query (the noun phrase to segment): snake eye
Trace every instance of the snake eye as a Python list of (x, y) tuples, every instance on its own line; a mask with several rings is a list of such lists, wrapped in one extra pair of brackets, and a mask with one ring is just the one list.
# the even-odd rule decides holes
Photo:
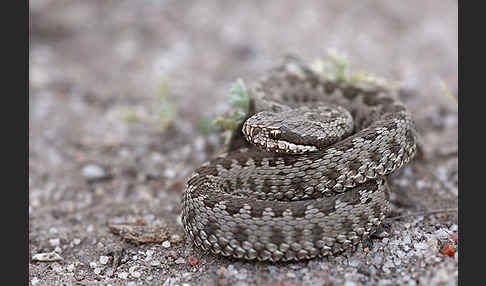
[(280, 136), (280, 133), (282, 133), (278, 130), (273, 130), (268, 134), (270, 134), (270, 138), (274, 140), (279, 140)]
[(261, 132), (261, 128), (257, 127), (256, 127), (252, 129), (251, 130), (251, 136), (255, 136), (259, 134)]

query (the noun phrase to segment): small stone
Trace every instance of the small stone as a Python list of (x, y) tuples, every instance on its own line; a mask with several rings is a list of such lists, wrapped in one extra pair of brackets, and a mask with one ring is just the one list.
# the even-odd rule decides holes
[(186, 261), (182, 258), (178, 258), (175, 262), (177, 264), (184, 264), (185, 262)]
[(150, 263), (151, 266), (159, 266), (160, 265), (160, 261), (156, 260), (152, 260)]
[(147, 256), (148, 257), (154, 256), (152, 255), (156, 252), (153, 250), (147, 250), (146, 254)]
[(98, 275), (102, 272), (102, 268), (98, 267), (94, 269), (94, 273)]
[(189, 256), (188, 261), (192, 266), (194, 266), (198, 264), (198, 259), (195, 257), (190, 257)]
[(225, 267), (220, 267), (216, 272), (217, 276), (221, 278), (223, 278), (225, 275), (226, 271), (227, 271)]
[(118, 277), (122, 279), (127, 279), (128, 277), (128, 273), (126, 272), (122, 272), (118, 274)]
[(235, 278), (239, 280), (245, 280), (247, 278), (247, 274), (246, 271), (241, 271), (235, 274)]
[(75, 265), (73, 264), (69, 264), (66, 268), (67, 271), (72, 272), (75, 270)]
[(79, 245), (81, 242), (81, 240), (77, 238), (73, 239), (73, 244), (75, 245)]
[(170, 248), (171, 247), (171, 243), (168, 241), (164, 241), (162, 244), (163, 247), (166, 248)]
[(107, 175), (106, 171), (101, 167), (97, 165), (91, 164), (83, 167), (82, 172), (82, 174), (86, 179), (91, 180), (99, 180), (105, 178)]
[(168, 251), (167, 255), (170, 257), (175, 258), (179, 257), (178, 256), (176, 252), (176, 251), (171, 250), (169, 251)]
[(449, 244), (440, 249), (440, 253), (444, 255), (451, 256), (449, 257), (454, 257), (455, 252), (456, 250), (456, 246)]
[(100, 256), (99, 261), (101, 264), (106, 265), (109, 261), (110, 257), (106, 256)]
[(296, 275), (294, 273), (290, 272), (289, 272), (285, 275), (289, 278), (296, 278)]
[(344, 286), (356, 286), (356, 283), (353, 281), (348, 280), (348, 281), (345, 282)]
[(51, 253), (39, 253), (32, 256), (32, 260), (35, 261), (46, 262), (50, 262), (63, 260), (63, 258), (58, 254), (54, 252), (49, 252)]
[(141, 277), (141, 273), (138, 271), (133, 271), (135, 272), (131, 272), (130, 275), (135, 278), (139, 278)]
[(32, 285), (36, 285), (40, 280), (36, 277), (34, 277), (31, 281), (31, 283)]
[(89, 264), (90, 268), (96, 268), (97, 266), (96, 262), (90, 262)]
[(171, 243), (176, 244), (180, 242), (181, 240), (182, 242), (182, 240), (181, 236), (177, 234), (174, 234), (170, 236), (170, 241)]
[(58, 238), (54, 238), (56, 239), (51, 239), (49, 240), (49, 244), (53, 247), (59, 246), (60, 244), (60, 239)]

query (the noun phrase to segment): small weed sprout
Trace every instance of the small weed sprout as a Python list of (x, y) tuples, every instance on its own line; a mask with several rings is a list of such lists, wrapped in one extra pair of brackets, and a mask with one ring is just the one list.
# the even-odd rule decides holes
[(444, 95), (454, 104), (455, 104), (457, 110), (458, 107), (458, 103), (457, 100), (452, 94), (446, 84), (444, 80), (440, 80), (439, 85), (440, 83), (440, 87)]
[(155, 98), (152, 106), (149, 112), (148, 112), (142, 108), (138, 108), (133, 106), (121, 107), (119, 110), (119, 114), (122, 120), (124, 120), (129, 123), (135, 123), (139, 122), (144, 123), (158, 123), (164, 131), (167, 128), (175, 117), (177, 112), (177, 107), (176, 102), (170, 99), (169, 94), (169, 86), (167, 80), (161, 80), (157, 85), (155, 92)]
[(231, 137), (236, 130), (238, 125), (242, 123), (247, 116), (249, 112), (250, 103), (250, 99), (248, 95), (247, 89), (242, 79), (238, 78), (236, 82), (233, 83), (230, 90), (230, 94), (229, 101), (232, 107), (232, 111), (227, 115), (215, 118), (211, 123), (211, 125), (216, 126), (221, 133), (224, 139), (225, 146), (227, 146)]
[(152, 112), (155, 119), (161, 126), (164, 130), (168, 127), (175, 117), (177, 112), (177, 107), (176, 102), (170, 99), (169, 94), (170, 96), (169, 89), (169, 85), (167, 80), (161, 80), (158, 84), (156, 89), (155, 96), (155, 102), (152, 108)]
[(366, 71), (362, 71), (355, 73), (350, 73), (350, 61), (346, 53), (340, 52), (335, 49), (328, 49), (326, 60), (318, 59), (314, 60), (310, 65), (310, 67), (313, 71), (322, 76), (325, 80), (341, 82), (345, 84), (357, 84), (361, 83), (373, 85), (389, 89), (395, 89), (397, 84), (378, 77), (371, 73)]

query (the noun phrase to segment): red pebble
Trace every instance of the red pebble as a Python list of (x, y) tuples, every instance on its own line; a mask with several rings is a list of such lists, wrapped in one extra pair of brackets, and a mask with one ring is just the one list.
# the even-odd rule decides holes
[(445, 245), (440, 251), (441, 254), (451, 256), (449, 257), (453, 257), (455, 253), (456, 247), (454, 245), (448, 244), (449, 245)]
[(450, 237), (454, 240), (457, 245), (458, 242), (458, 235), (456, 234), (451, 234)]
[(189, 256), (188, 261), (192, 266), (194, 266), (198, 264), (198, 259), (194, 257), (190, 257)]

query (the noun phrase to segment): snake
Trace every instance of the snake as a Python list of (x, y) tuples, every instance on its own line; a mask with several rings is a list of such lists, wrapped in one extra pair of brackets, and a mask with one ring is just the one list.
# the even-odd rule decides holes
[(181, 221), (185, 232), (197, 247), (212, 253), (242, 259), (274, 262), (299, 260), (336, 255), (370, 237), (383, 223), (390, 210), (388, 176), (412, 161), (417, 149), (417, 132), (411, 114), (400, 100), (396, 90), (367, 82), (355, 82), (325, 78), (301, 58), (286, 58), (282, 63), (270, 69), (247, 90), (250, 101), (249, 112), (232, 137), (228, 149), (196, 168), (186, 181), (181, 203), (182, 207)]

